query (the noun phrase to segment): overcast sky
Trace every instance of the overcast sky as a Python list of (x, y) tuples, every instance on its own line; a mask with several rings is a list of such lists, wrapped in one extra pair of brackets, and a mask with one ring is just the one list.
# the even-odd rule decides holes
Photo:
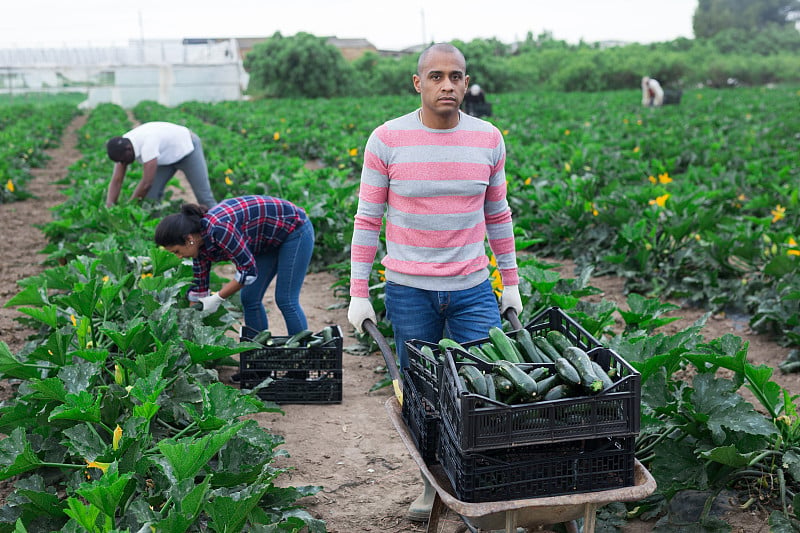
[(693, 38), (692, 19), (698, 0), (663, 0), (657, 3), (638, 0), (457, 0), (453, 2), (425, 2), (418, 0), (122, 0), (4, 0), (0, 9), (0, 47), (115, 45), (125, 45), (132, 39), (146, 39), (214, 37), (266, 37), (278, 32), (288, 37), (302, 31), (322, 37), (365, 38), (379, 49), (396, 50), (426, 42), (494, 38), (506, 43), (524, 39), (530, 31), (535, 37), (546, 30), (556, 38), (572, 43), (611, 40), (645, 43), (669, 41), (679, 37)]

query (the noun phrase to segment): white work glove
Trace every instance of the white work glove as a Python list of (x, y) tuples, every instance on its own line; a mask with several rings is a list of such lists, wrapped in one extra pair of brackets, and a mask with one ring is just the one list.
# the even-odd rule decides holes
[(363, 333), (363, 322), (368, 319), (370, 319), (377, 324), (377, 320), (376, 315), (369, 298), (363, 297), (351, 297), (351, 298), (348, 310), (348, 319), (358, 333)]
[(203, 304), (202, 312), (205, 314), (211, 314), (218, 310), (224, 299), (217, 294), (219, 293), (212, 293), (211, 295), (197, 299)]
[(512, 308), (516, 311), (517, 315), (521, 314), (523, 308), (518, 285), (511, 285), (507, 286), (504, 286), (500, 302), (500, 313), (502, 317), (508, 308)]

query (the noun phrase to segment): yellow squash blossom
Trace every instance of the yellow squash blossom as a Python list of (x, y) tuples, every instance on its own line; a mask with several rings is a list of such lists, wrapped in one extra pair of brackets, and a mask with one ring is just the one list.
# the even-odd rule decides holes
[(356, 157), (358, 154), (358, 148), (353, 148), (349, 150), (349, 155), (352, 157)]
[(273, 136), (274, 141), (276, 141), (280, 140), (280, 133), (276, 131)]
[(655, 177), (651, 175), (649, 176), (648, 177), (648, 181), (649, 181), (653, 184), (655, 184), (657, 181)]
[(634, 153), (638, 153), (640, 151), (640, 147), (639, 146), (635, 146), (633, 150)]
[(774, 223), (784, 218), (786, 209), (779, 204), (771, 211), (772, 216), (773, 214), (772, 223)]
[(225, 176), (225, 181), (226, 185), (230, 186), (233, 185), (233, 181), (231, 180), (229, 176)]
[(564, 135), (566, 136), (569, 136), (571, 133), (569, 129), (567, 129), (564, 131)]
[(660, 184), (667, 184), (672, 182), (673, 180), (669, 177), (668, 173), (662, 173), (664, 174), (659, 174), (658, 179)]
[(787, 255), (800, 256), (800, 251), (797, 247), (797, 243), (793, 237), (789, 237), (788, 246), (791, 248), (787, 251)]
[(6, 188), (8, 191), (13, 193), (15, 191), (15, 187), (13, 181), (10, 179), (7, 181)]
[(119, 447), (119, 443), (122, 437), (123, 432), (122, 428), (118, 425), (117, 425), (113, 433), (112, 445), (113, 449), (113, 450), (117, 450)]
[(87, 468), (96, 468), (100, 469), (105, 474), (107, 470), (111, 463), (107, 463), (95, 461), (90, 461), (92, 462), (87, 461)]
[(571, 170), (571, 164), (568, 162), (564, 164), (564, 167), (565, 171), (570, 172)]
[(666, 202), (670, 196), (670, 194), (665, 194), (661, 196), (660, 196), (653, 200), (649, 200), (649, 205), (657, 205), (660, 207), (664, 207)]
[(72, 315), (71, 313), (70, 318), (70, 319), (72, 323), (73, 327), (77, 327), (77, 320), (73, 313)]
[(525, 179), (524, 182), (525, 185), (530, 185), (532, 181), (532, 179), (533, 178), (529, 177)]

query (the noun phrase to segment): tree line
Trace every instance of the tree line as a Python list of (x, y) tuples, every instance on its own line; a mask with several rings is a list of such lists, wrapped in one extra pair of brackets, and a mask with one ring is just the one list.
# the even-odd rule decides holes
[[(700, 0), (693, 18), (694, 39), (680, 38), (669, 42), (607, 46), (602, 43), (569, 43), (556, 39), (548, 32), (535, 36), (529, 32), (524, 41), (508, 44), (495, 39), (481, 39), (452, 42), (464, 52), (471, 81), (479, 84), (489, 93), (544, 91), (586, 92), (638, 88), (642, 76), (656, 77), (667, 87), (680, 88), (699, 86), (759, 85), (800, 82), (800, 34), (795, 23), (800, 17), (800, 0)], [(398, 95), (413, 93), (411, 78), (416, 69), (417, 53), (389, 58), (370, 51), (353, 61), (346, 61), (338, 49), (324, 39), (304, 32), (289, 37), (277, 33), (255, 47), (245, 58), (244, 65), (250, 76), (249, 94), (256, 97), (307, 98), (347, 96)]]

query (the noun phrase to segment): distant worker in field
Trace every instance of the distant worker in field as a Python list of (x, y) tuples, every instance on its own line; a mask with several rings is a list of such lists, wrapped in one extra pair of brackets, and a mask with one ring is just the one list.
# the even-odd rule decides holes
[(486, 111), (486, 102), (485, 93), (481, 87), (477, 84), (472, 84), (465, 94), (464, 99), (465, 110), (467, 114), (477, 117), (490, 115)]
[(659, 107), (663, 105), (664, 101), (664, 92), (660, 84), (656, 79), (645, 76), (643, 77), (641, 82), (642, 92), (642, 105), (646, 107)]
[(134, 191), (132, 199), (145, 199), (162, 200), (166, 184), (179, 169), (183, 172), (192, 188), (197, 202), (209, 208), (217, 204), (210, 187), (207, 165), (200, 139), (195, 133), (183, 126), (167, 122), (147, 122), (129, 131), (122, 136), (113, 137), (107, 142), (106, 147), (109, 158), (115, 162), (112, 176), (107, 193), (106, 206), (110, 207), (118, 202), (122, 184), (128, 168), (135, 161), (139, 161), (143, 167), (141, 179)]

